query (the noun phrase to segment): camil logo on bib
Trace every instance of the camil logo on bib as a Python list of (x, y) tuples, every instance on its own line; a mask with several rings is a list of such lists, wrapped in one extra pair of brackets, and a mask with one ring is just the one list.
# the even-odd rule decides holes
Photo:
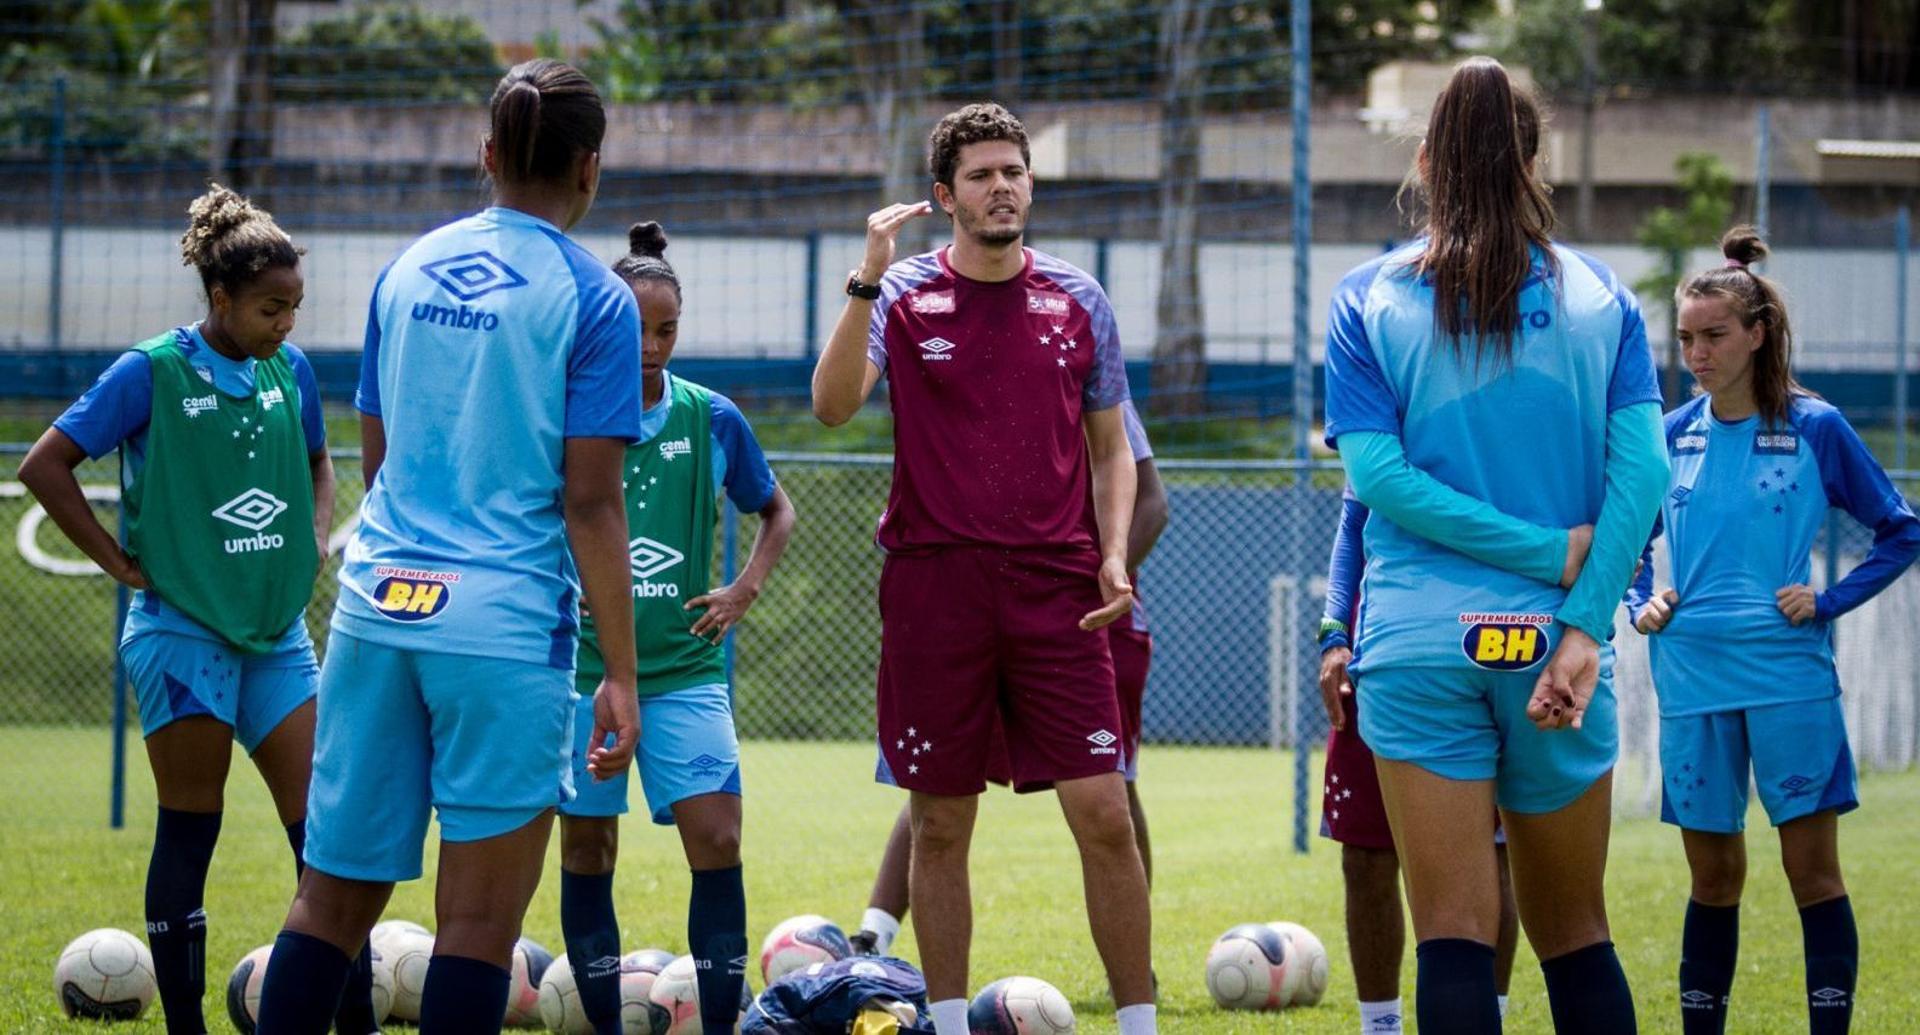
[(1495, 671), (1521, 671), (1532, 667), (1546, 656), (1549, 643), (1547, 630), (1555, 619), (1551, 614), (1517, 613), (1462, 613), (1457, 620), (1465, 629), (1462, 640), (1463, 653), (1475, 666)]
[(285, 541), (282, 535), (264, 532), (277, 517), (288, 508), (288, 504), (262, 489), (252, 487), (211, 511), (213, 517), (255, 533), (254, 535), (226, 539), (223, 544), (226, 554), (236, 554), (284, 548)]
[(693, 448), (690, 437), (683, 437), (678, 439), (661, 443), (659, 449), (661, 460), (670, 462), (679, 456), (690, 454)]
[(635, 581), (632, 588), (634, 598), (678, 597), (681, 593), (678, 584), (670, 581), (654, 582), (649, 580), (675, 567), (685, 559), (683, 553), (667, 545), (643, 536), (631, 541), (629, 550), (631, 575)]

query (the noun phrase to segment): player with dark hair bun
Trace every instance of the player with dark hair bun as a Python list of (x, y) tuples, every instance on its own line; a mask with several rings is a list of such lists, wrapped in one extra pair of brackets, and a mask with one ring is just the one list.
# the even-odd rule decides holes
[[(643, 406), (639, 441), (627, 450), (622, 476), (633, 548), (632, 590), (641, 733), (635, 757), (653, 823), (677, 826), (692, 876), (687, 925), (705, 1033), (730, 1035), (737, 1023), (747, 954), (746, 905), (740, 860), (742, 790), (731, 694), (722, 642), (755, 602), (789, 541), (795, 520), (794, 506), (775, 480), (749, 424), (731, 399), (667, 372), (680, 327), (683, 290), (666, 254), (668, 237), (656, 221), (630, 227), (630, 250), (612, 268), (631, 290), (641, 316)], [(620, 939), (612, 886), (618, 846), (618, 817), (629, 809), (626, 775), (594, 783), (584, 779), (593, 733), (591, 693), (607, 668), (595, 615), (583, 615), (573, 761), (578, 795), (561, 806), (561, 926), (584, 1013), (601, 1035), (621, 1032)], [(711, 589), (708, 584), (722, 493), (741, 513), (758, 513), (762, 523), (743, 570), (731, 584)]]
[(591, 751), (586, 768), (595, 780), (623, 773), (638, 735), (621, 461), (640, 427), (638, 318), (628, 287), (565, 234), (588, 212), (597, 191), (605, 113), (593, 84), (575, 68), (543, 58), (511, 68), (494, 92), (483, 158), (496, 204), (418, 238), (383, 271), (372, 291), (358, 392), (367, 493), (340, 572), (341, 587), (321, 682), (306, 874), (271, 955), (258, 1024), (263, 1035), (318, 1032), (316, 1019), (339, 994), (348, 947), (362, 943), (397, 882), (419, 877), (430, 814), (441, 823), (436, 938), (421, 1000), (422, 1032), (497, 1033), (506, 1013), (510, 956), (543, 866), (555, 808), (574, 793), (569, 755), (580, 594), (607, 625), (599, 644), (608, 669), (595, 694), (591, 726), (614, 741)]
[[(1769, 251), (1752, 227), (1736, 227), (1723, 237), (1724, 265), (1689, 276), (1676, 291), (1677, 334), (1701, 394), (1664, 419), (1673, 477), (1661, 513), (1673, 587), (1656, 595), (1651, 544), (1627, 601), (1637, 629), (1648, 636), (1659, 710), (1664, 821), (1680, 826), (1693, 882), (1682, 937), (1679, 1008), (1686, 1035), (1717, 1035), (1725, 1030), (1738, 950), (1739, 912), (1747, 865), (1744, 831), (1750, 779), (1780, 837), (1782, 861), (1803, 926), (1810, 1032), (1823, 1035), (1848, 1031), (1858, 968), (1858, 938), (1838, 856), (1837, 817), (1859, 805), (1834, 660), (1831, 623), (1886, 588), (1920, 556), (1920, 521), (1840, 412), (1798, 385), (1791, 374), (1791, 328), (1782, 290), (1753, 268)], [(1821, 592), (1811, 588), (1811, 553), (1830, 508), (1842, 508), (1875, 534), (1870, 554), (1843, 579)]]
[[(21, 464), (18, 474), (63, 532), (108, 574), (135, 590), (120, 644), (121, 658), (137, 697), (159, 803), (145, 898), (147, 928), (168, 1032), (204, 1033), (205, 879), (221, 824), (232, 742), (239, 741), (265, 779), (299, 867), (305, 835), (319, 665), (303, 617), (315, 575), (326, 556), (335, 490), (316, 378), (303, 353), (288, 341), (304, 291), (299, 249), (267, 212), (218, 183), (192, 202), (180, 254), (199, 273), (209, 308), (199, 323), (164, 332), (124, 353), (44, 434)], [(119, 450), (128, 541), (125, 550), (96, 517), (73, 474), (78, 463)], [(362, 945), (336, 1019), (342, 1035), (374, 1031), (369, 960)]]

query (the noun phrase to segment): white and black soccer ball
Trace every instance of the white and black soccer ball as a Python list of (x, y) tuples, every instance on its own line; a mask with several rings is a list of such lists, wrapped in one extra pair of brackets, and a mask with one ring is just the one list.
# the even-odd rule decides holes
[(1283, 1009), (1288, 1003), (1290, 963), (1287, 938), (1272, 927), (1260, 924), (1242, 924), (1231, 929), (1218, 938), (1210, 950), (1205, 963), (1206, 985), (1217, 1004), (1228, 1009), (1263, 1010)]
[(369, 950), (372, 976), (371, 1001), (376, 1023), (384, 1023), (391, 1014), (395, 989), (392, 961), (370, 945)]
[(1288, 921), (1275, 921), (1267, 925), (1288, 941), (1288, 965), (1285, 986), (1285, 1006), (1316, 1006), (1325, 994), (1329, 978), (1329, 958), (1321, 940), (1304, 926)]
[(548, 1031), (568, 1035), (593, 1035), (592, 1026), (585, 1013), (579, 998), (576, 980), (567, 954), (562, 953), (548, 966), (541, 979), (538, 991), (538, 1005), (541, 1021)]
[(760, 964), (764, 981), (770, 985), (786, 975), (812, 965), (846, 958), (852, 955), (852, 948), (842, 928), (826, 918), (816, 915), (802, 915), (788, 918), (774, 927), (763, 940), (760, 955)]
[(509, 992), (503, 1022), (506, 1027), (537, 1027), (541, 1025), (540, 992), (543, 976), (553, 962), (553, 956), (541, 945), (523, 937), (517, 940), (511, 954)]
[(272, 946), (271, 944), (258, 947), (244, 955), (233, 968), (227, 981), (225, 998), (228, 1015), (235, 1028), (243, 1035), (252, 1035), (257, 1024), (260, 1001)]
[[(703, 1035), (704, 1030), (700, 1014), (697, 979), (694, 960), (689, 954), (674, 958), (655, 978), (650, 993), (650, 1001), (665, 1011), (668, 1026), (661, 1035)], [(750, 1007), (753, 999), (752, 990), (743, 979), (739, 1011), (742, 1020)]]
[(672, 1020), (666, 1008), (652, 1001), (651, 994), (658, 977), (676, 959), (672, 953), (657, 949), (643, 949), (629, 953), (620, 959), (620, 995), (623, 1035), (665, 1035), (671, 1026)]
[(970, 1035), (1072, 1035), (1076, 1030), (1076, 1021), (1071, 1005), (1062, 993), (1046, 981), (1031, 977), (1018, 976), (1001, 979), (988, 985), (971, 1001), (967, 1015)]
[(64, 1016), (96, 1020), (128, 1020), (140, 1017), (155, 998), (157, 989), (151, 953), (145, 943), (134, 935), (121, 929), (103, 928), (87, 932), (71, 941), (62, 951), (54, 969), (53, 987)]
[(390, 958), (392, 977), (391, 1019), (418, 1023), (427, 975), (433, 953), (434, 941), (431, 935), (403, 930), (388, 935), (381, 950), (383, 957)]
[(394, 955), (388, 946), (397, 935), (408, 934), (432, 938), (432, 932), (422, 925), (412, 921), (397, 919), (379, 921), (371, 930), (368, 937), (369, 945), (376, 951), (390, 958)]

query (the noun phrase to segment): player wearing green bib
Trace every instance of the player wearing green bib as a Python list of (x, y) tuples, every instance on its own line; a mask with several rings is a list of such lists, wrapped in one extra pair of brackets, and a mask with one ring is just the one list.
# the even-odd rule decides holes
[[(663, 258), (668, 239), (658, 223), (648, 222), (629, 229), (631, 251), (613, 269), (631, 287), (642, 316), (642, 440), (628, 449), (622, 475), (627, 503), (641, 735), (636, 757), (650, 816), (659, 825), (677, 825), (693, 876), (687, 921), (689, 950), (695, 960), (704, 1030), (709, 1035), (731, 1035), (738, 1020), (747, 951), (745, 901), (740, 865), (741, 781), (723, 639), (753, 603), (787, 545), (795, 519), (793, 505), (776, 482), (744, 417), (730, 400), (664, 370), (676, 343), (681, 305), (679, 279)], [(605, 672), (593, 616), (583, 614), (576, 677), (581, 713), (575, 720), (575, 799), (560, 806), (562, 854), (561, 913), (567, 952), (586, 1015), (601, 1035), (620, 1034), (619, 937), (612, 890), (620, 814), (627, 811), (626, 775), (597, 782), (584, 777), (592, 737), (591, 694)], [(763, 521), (744, 570), (732, 584), (708, 591), (722, 490), (739, 511), (758, 513)]]
[[(160, 334), (125, 353), (45, 433), (20, 467), (19, 476), (70, 539), (106, 572), (135, 591), (119, 648), (137, 697), (159, 806), (145, 895), (146, 926), (169, 1033), (204, 1033), (205, 878), (220, 827), (232, 742), (238, 739), (265, 779), (299, 865), (304, 844), (318, 668), (302, 615), (327, 547), (334, 493), (316, 380), (303, 354), (287, 341), (304, 291), (298, 249), (268, 214), (217, 184), (193, 203), (181, 251), (201, 276), (210, 306), (201, 323)], [(126, 547), (95, 516), (73, 473), (79, 462), (117, 450), (120, 454)], [(365, 951), (335, 1020), (342, 1035), (375, 1031)]]

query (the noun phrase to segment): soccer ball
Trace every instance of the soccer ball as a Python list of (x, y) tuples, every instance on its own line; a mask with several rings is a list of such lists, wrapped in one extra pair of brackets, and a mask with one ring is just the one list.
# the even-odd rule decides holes
[[(704, 1035), (698, 999), (698, 989), (694, 959), (689, 955), (683, 955), (673, 959), (655, 978), (650, 991), (650, 1002), (665, 1011), (667, 1026), (659, 1035)], [(742, 1018), (750, 1008), (753, 1000), (751, 989), (743, 979), (739, 1007)]]
[(620, 984), (621, 1016), (624, 1035), (665, 1035), (672, 1020), (665, 1008), (651, 1001), (651, 992), (661, 972), (674, 961), (673, 954), (659, 949), (645, 949), (626, 954), (620, 961)]
[(1286, 921), (1275, 921), (1266, 925), (1288, 940), (1288, 969), (1285, 985), (1287, 1006), (1315, 1006), (1324, 995), (1328, 983), (1329, 959), (1323, 944), (1312, 932), (1299, 924)]
[(376, 1022), (383, 1022), (390, 1016), (395, 994), (394, 973), (391, 961), (378, 950), (369, 946), (372, 976), (371, 1001)]
[(546, 969), (540, 981), (538, 995), (538, 1005), (541, 1021), (549, 1031), (567, 1035), (592, 1035), (593, 1030), (580, 1001), (575, 977), (567, 954), (561, 953)]
[(509, 993), (503, 1023), (510, 1027), (535, 1027), (541, 1024), (540, 1005), (540, 989), (543, 976), (553, 961), (551, 954), (542, 946), (526, 938), (519, 938), (513, 949), (511, 957)]
[(139, 1017), (153, 1000), (157, 990), (151, 954), (145, 943), (132, 934), (119, 929), (103, 928), (87, 932), (70, 942), (62, 951), (54, 970), (53, 987), (65, 1016), (99, 1020), (127, 1020)]
[(815, 914), (790, 917), (773, 928), (762, 942), (760, 962), (764, 981), (771, 984), (787, 974), (815, 963), (829, 962), (851, 956), (852, 949), (843, 930), (831, 921)]
[(1075, 1017), (1069, 1002), (1054, 986), (1038, 978), (1015, 976), (989, 983), (972, 1001), (967, 1012), (968, 1029), (974, 1035), (1072, 1035), (1076, 1030)]
[(371, 948), (382, 955), (391, 958), (394, 954), (389, 948), (389, 943), (399, 934), (414, 934), (432, 938), (432, 933), (426, 927), (411, 921), (394, 919), (379, 922), (370, 931), (368, 941)]
[(433, 952), (434, 942), (431, 935), (407, 931), (398, 931), (388, 936), (381, 954), (391, 959), (392, 984), (391, 1019), (418, 1022), (427, 974)]
[(1209, 991), (1220, 1006), (1230, 1009), (1280, 1009), (1287, 1005), (1290, 987), (1288, 939), (1268, 925), (1244, 924), (1230, 929), (1215, 942), (1206, 959), (1206, 981)]
[(229, 1018), (242, 1035), (252, 1035), (256, 1027), (260, 1001), (272, 946), (263, 945), (247, 953), (234, 967), (227, 982), (226, 1005)]

